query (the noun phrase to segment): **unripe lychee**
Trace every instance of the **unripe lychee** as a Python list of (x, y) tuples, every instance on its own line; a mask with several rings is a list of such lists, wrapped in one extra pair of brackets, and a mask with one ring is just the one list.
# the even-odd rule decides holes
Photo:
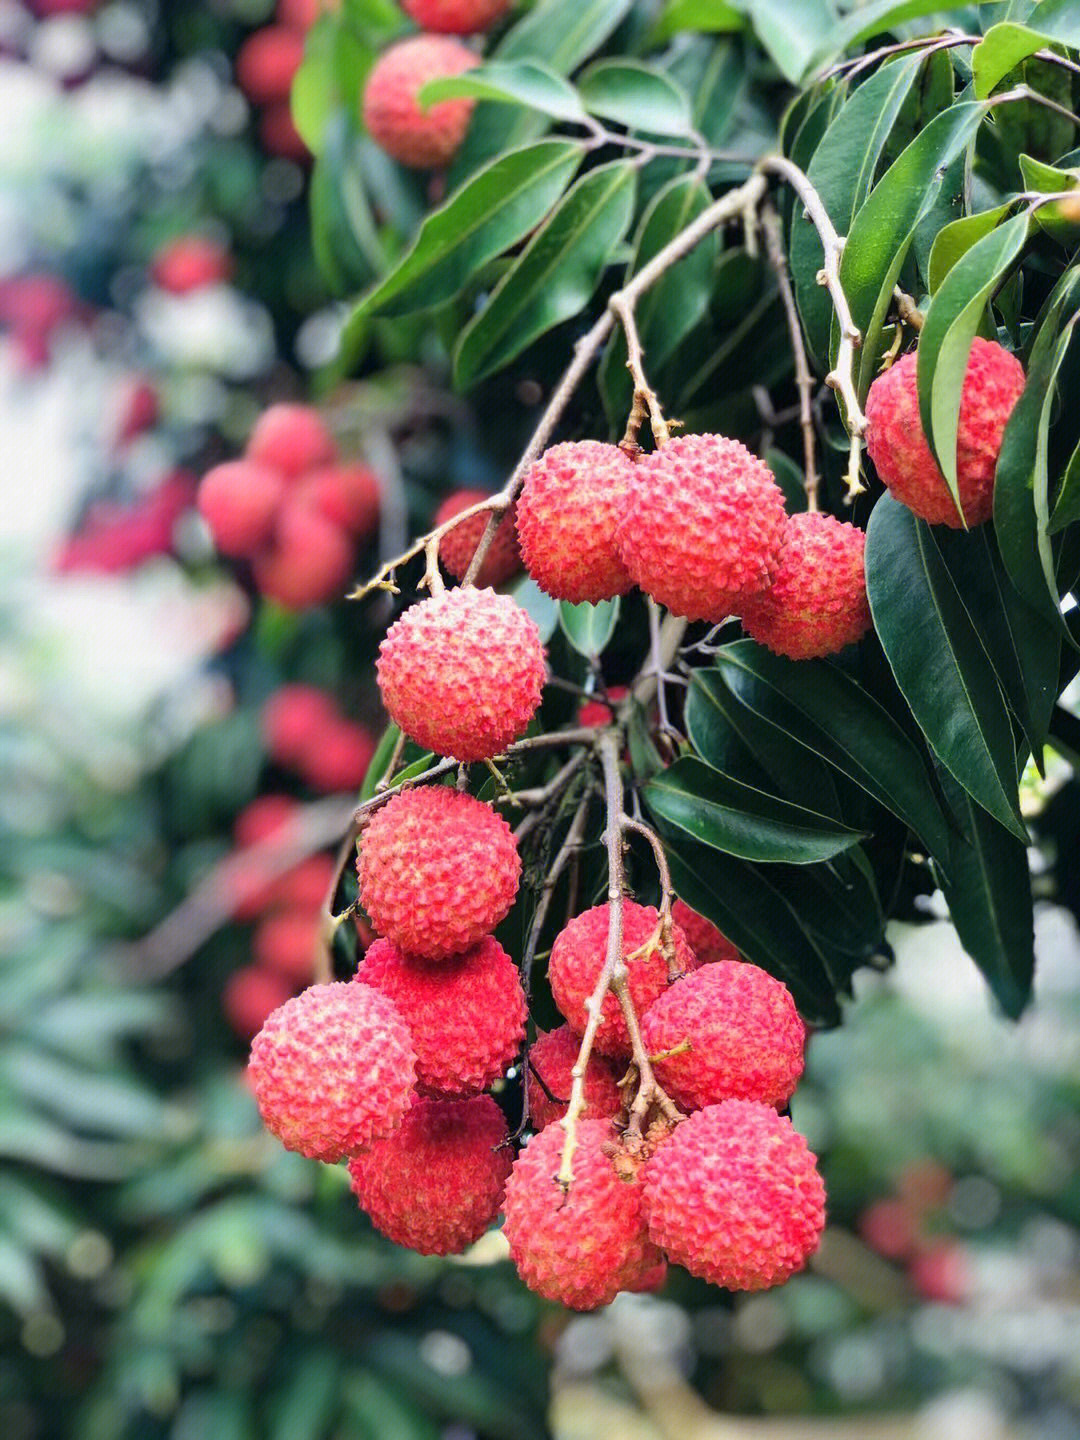
[(380, 506), (379, 482), (374, 473), (364, 465), (339, 463), (325, 466), (311, 472), (299, 482), (296, 494), (333, 522), (359, 538), (366, 538), (374, 533), (378, 525)]
[(575, 1309), (590, 1310), (609, 1303), (619, 1291), (637, 1284), (662, 1258), (649, 1241), (643, 1221), (641, 1186), (635, 1177), (618, 1174), (612, 1159), (615, 1137), (609, 1120), (579, 1121), (572, 1161), (572, 1181), (565, 1193), (556, 1178), (566, 1137), (562, 1125), (550, 1125), (528, 1144), (516, 1161), (506, 1186), (504, 1231), (517, 1271), (530, 1290)]
[(855, 526), (823, 513), (800, 513), (789, 517), (775, 575), (770, 587), (743, 603), (740, 618), (746, 633), (775, 653), (794, 659), (811, 659), (835, 654), (861, 638), (871, 625), (864, 566), (865, 533)]
[(703, 965), (723, 960), (737, 961), (742, 958), (734, 944), (709, 920), (679, 898), (672, 903), (672, 918), (682, 928), (699, 963)]
[(249, 98), (258, 103), (288, 100), (293, 79), (303, 59), (304, 49), (303, 35), (294, 29), (283, 26), (268, 26), (254, 32), (242, 43), (236, 58), (235, 69), (238, 86)]
[(250, 435), (246, 451), (247, 457), (279, 471), (288, 479), (294, 479), (320, 466), (328, 465), (336, 459), (336, 445), (318, 411), (305, 404), (283, 402), (272, 405), (259, 417)]
[[(911, 351), (873, 381), (866, 398), (866, 447), (881, 479), (894, 497), (927, 522), (961, 529), (962, 520), (928, 444), (921, 423), (916, 375), (917, 353)], [(972, 342), (959, 405), (956, 460), (958, 492), (968, 526), (984, 523), (992, 516), (995, 470), (1007, 421), (1024, 388), (1025, 376), (1019, 360), (997, 343), (977, 337)]]
[(341, 717), (335, 717), (301, 756), (298, 765), (299, 772), (314, 789), (323, 793), (357, 788), (362, 783), (375, 752), (376, 742), (364, 727)]
[(464, 1100), (418, 1100), (393, 1134), (370, 1145), (348, 1162), (351, 1189), (376, 1228), (397, 1244), (423, 1254), (460, 1254), (481, 1236), (498, 1214), (513, 1158), (506, 1122), (497, 1104), (487, 1095)]
[(619, 447), (593, 440), (558, 443), (546, 451), (527, 471), (517, 506), (517, 528), (523, 561), (530, 575), (546, 593), (559, 600), (594, 603), (627, 593), (634, 583), (618, 553), (616, 532), (635, 465)]
[(786, 516), (782, 494), (767, 466), (738, 442), (717, 434), (677, 436), (658, 451), (642, 456), (633, 467), (618, 531), (619, 553), (632, 578), (647, 594), (677, 615), (715, 623), (740, 612), (745, 601), (768, 586), (776, 568)]
[(469, 34), (486, 30), (509, 9), (511, 0), (401, 0), (403, 10), (426, 31), (447, 34)]
[(265, 1126), (288, 1148), (315, 1159), (333, 1163), (394, 1130), (414, 1101), (415, 1050), (404, 1022), (390, 999), (367, 986), (340, 982), (312, 986), (271, 1014), (253, 1042), (248, 1072)]
[(722, 961), (702, 966), (671, 987), (641, 1017), (642, 1038), (653, 1060), (657, 1080), (683, 1109), (698, 1109), (728, 1099), (754, 1100), (778, 1107), (786, 1103), (795, 1089), (804, 1067), (805, 1028), (786, 985), (755, 965), (740, 961)]
[(260, 724), (268, 755), (277, 763), (288, 766), (295, 765), (307, 750), (318, 743), (322, 730), (337, 718), (337, 708), (333, 697), (324, 690), (306, 684), (296, 683), (281, 686), (272, 694), (263, 707)]
[[(515, 526), (515, 510), (512, 506), (500, 520), (475, 582), (480, 587), (496, 587), (509, 579), (521, 569), (521, 561)], [(482, 512), (466, 520), (442, 537), (439, 543), (439, 557), (448, 572), (459, 581), (464, 578), (477, 546), (487, 527), (489, 512)], [(485, 491), (466, 489), (454, 492), (445, 498), (434, 514), (433, 526), (437, 528), (464, 510), (488, 498)]]
[[(572, 1084), (572, 1074), (582, 1039), (566, 1025), (561, 1025), (544, 1034), (539, 1034), (530, 1048), (527, 1086), (530, 1126), (538, 1131), (566, 1115)], [(584, 1078), (585, 1116), (590, 1119), (609, 1118), (617, 1114), (622, 1104), (622, 1094), (619, 1088), (620, 1067), (595, 1052), (590, 1058)]]
[(476, 66), (480, 58), (459, 41), (425, 34), (398, 41), (381, 54), (367, 78), (362, 103), (363, 121), (373, 140), (394, 159), (412, 168), (427, 168), (446, 165), (463, 142), (475, 102), (469, 98), (446, 99), (423, 109), (416, 99), (418, 92), (431, 80), (455, 76)]
[(252, 574), (261, 593), (288, 608), (299, 609), (323, 603), (344, 593), (353, 565), (353, 546), (350, 537), (338, 526), (304, 504), (288, 500), (278, 514), (270, 547), (257, 553), (252, 562)]
[[(554, 1000), (573, 1030), (583, 1034), (589, 1018), (586, 1003), (596, 987), (606, 957), (609, 925), (609, 904), (594, 907), (570, 921), (555, 939), (550, 958), (548, 974)], [(659, 918), (657, 909), (624, 899), (622, 907), (623, 929), (623, 954), (627, 961), (629, 991), (639, 1017), (669, 988), (668, 966), (659, 943)], [(628, 1056), (632, 1047), (617, 997), (609, 991), (604, 998), (594, 1046), (599, 1053), (611, 1056)], [(681, 929), (673, 924), (672, 933), (677, 969), (684, 973), (696, 968), (698, 963)], [(654, 942), (644, 953), (629, 958), (649, 941)]]
[(212, 238), (196, 234), (180, 235), (165, 243), (155, 253), (150, 264), (150, 274), (155, 284), (171, 294), (182, 295), (227, 280), (231, 274), (232, 262), (226, 249)]
[(509, 596), (470, 587), (450, 589), (413, 605), (390, 627), (380, 646), (377, 664), (378, 682), (386, 710), (407, 736), (423, 747), (466, 763), (494, 757), (526, 730), (538, 707), (545, 678), (545, 653), (535, 621)]
[(403, 950), (432, 960), (460, 953), (491, 932), (509, 911), (517, 893), (521, 864), (511, 826), (488, 805), (464, 793), (441, 786), (423, 786), (398, 793), (371, 815), (360, 837), (357, 860), (361, 904), (376, 928)]
[(317, 907), (303, 909), (295, 908), (283, 909), (264, 918), (259, 924), (252, 938), (252, 954), (257, 965), (284, 977), (295, 985), (310, 983), (313, 977), (316, 953), (322, 927)]
[(640, 1174), (649, 1235), (672, 1262), (683, 1265), (692, 1275), (732, 1290), (759, 1290), (787, 1281), (818, 1247), (825, 1220), (825, 1187), (804, 1138), (770, 1106), (745, 1100), (729, 1100), (694, 1113), (649, 1157)]
[(284, 493), (285, 483), (280, 474), (264, 465), (241, 459), (216, 465), (202, 478), (197, 495), (197, 506), (208, 526), (218, 552), (232, 557), (250, 557), (267, 542), (272, 532), (276, 515)]
[(259, 1031), (271, 1013), (288, 1001), (294, 989), (286, 978), (253, 963), (234, 971), (227, 980), (222, 992), (222, 1010), (232, 1029), (242, 1038), (249, 1040)]
[(378, 939), (369, 947), (354, 979), (381, 991), (393, 1001), (411, 1033), (417, 1057), (417, 1087), (423, 1093), (451, 1099), (477, 1093), (503, 1075), (519, 1049), (525, 1033), (526, 1004), (517, 968), (500, 944), (489, 935), (461, 954), (435, 963), (405, 955), (391, 940)]

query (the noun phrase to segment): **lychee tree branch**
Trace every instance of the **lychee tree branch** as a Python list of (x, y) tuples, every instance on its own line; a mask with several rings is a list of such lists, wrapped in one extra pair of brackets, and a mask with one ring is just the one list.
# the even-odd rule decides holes
[(656, 446), (660, 447), (670, 439), (669, 424), (665, 418), (658, 396), (649, 383), (644, 369), (643, 352), (632, 305), (626, 298), (625, 293), (619, 293), (608, 304), (621, 324), (625, 337), (628, 356), (626, 365), (632, 377), (634, 389), (632, 407), (621, 447), (634, 454), (641, 425), (647, 415)]
[(339, 847), (336, 857), (332, 876), (320, 910), (320, 931), (313, 969), (313, 982), (317, 984), (329, 983), (333, 978), (333, 943), (338, 930), (354, 911), (355, 906), (350, 906), (340, 914), (335, 911), (335, 900), (345, 873), (355, 856), (355, 844), (359, 829), (354, 817)]

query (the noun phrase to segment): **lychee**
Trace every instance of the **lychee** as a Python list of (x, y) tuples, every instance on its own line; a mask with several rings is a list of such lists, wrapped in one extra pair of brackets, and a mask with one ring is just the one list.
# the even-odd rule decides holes
[(338, 463), (322, 467), (311, 472), (300, 481), (296, 493), (329, 519), (359, 538), (367, 538), (377, 529), (380, 509), (380, 491), (378, 479), (368, 467), (355, 463)]
[(319, 910), (328, 891), (335, 867), (333, 858), (327, 854), (311, 855), (270, 885), (270, 904), (281, 909), (306, 911), (313, 914)]
[(671, 1261), (683, 1265), (692, 1275), (732, 1290), (759, 1290), (787, 1281), (818, 1247), (825, 1220), (825, 1190), (814, 1158), (801, 1135), (769, 1105), (745, 1100), (728, 1100), (698, 1111), (682, 1122), (645, 1163), (640, 1176), (649, 1235)]
[[(926, 522), (960, 529), (963, 523), (928, 444), (921, 424), (916, 374), (917, 354), (911, 351), (872, 382), (866, 399), (867, 451), (881, 479), (895, 497)], [(956, 460), (958, 492), (968, 526), (982, 523), (991, 518), (996, 465), (1007, 421), (1025, 386), (1024, 370), (1017, 358), (997, 343), (977, 337), (972, 342), (959, 405)]]
[(250, 557), (269, 540), (286, 485), (280, 474), (266, 466), (242, 459), (219, 464), (207, 472), (200, 483), (196, 505), (208, 526), (218, 552), (232, 557)]
[(635, 465), (619, 447), (593, 440), (558, 443), (546, 451), (527, 471), (517, 505), (517, 530), (525, 567), (542, 590), (558, 600), (594, 603), (627, 593), (634, 583), (618, 552), (616, 533)]
[(678, 616), (715, 623), (740, 612), (745, 601), (769, 585), (776, 568), (786, 516), (783, 496), (767, 466), (738, 442), (716, 434), (677, 436), (658, 451), (642, 456), (632, 468), (617, 536), (621, 558), (634, 581), (648, 594)]
[(556, 1179), (566, 1137), (562, 1125), (551, 1125), (535, 1137), (517, 1158), (506, 1186), (504, 1231), (517, 1271), (530, 1290), (577, 1310), (590, 1310), (609, 1303), (619, 1291), (637, 1285), (663, 1259), (645, 1234), (641, 1187), (635, 1176), (618, 1173), (613, 1161), (616, 1137), (608, 1120), (579, 1120), (572, 1162), (572, 1180), (565, 1192)]
[(517, 968), (498, 941), (487, 935), (463, 953), (435, 964), (404, 954), (393, 942), (379, 938), (369, 947), (354, 979), (381, 991), (393, 1001), (411, 1033), (417, 1056), (417, 1087), (423, 1093), (451, 1099), (477, 1093), (503, 1075), (519, 1049), (525, 1033), (526, 1004)]
[(871, 625), (864, 566), (865, 534), (860, 528), (822, 513), (799, 513), (788, 519), (773, 581), (767, 589), (743, 602), (740, 618), (746, 633), (775, 653), (794, 659), (808, 659), (832, 655), (860, 639)]
[[(530, 1126), (538, 1131), (566, 1115), (572, 1085), (572, 1072), (581, 1046), (581, 1037), (573, 1032), (568, 1025), (561, 1025), (544, 1034), (539, 1034), (530, 1048), (527, 1086)], [(584, 1078), (585, 1116), (590, 1119), (614, 1117), (622, 1106), (622, 1094), (619, 1087), (620, 1068), (602, 1056), (594, 1053), (590, 1057)]]
[(402, 0), (402, 9), (426, 31), (447, 34), (469, 34), (486, 30), (509, 9), (511, 0)]
[(508, 912), (517, 894), (521, 865), (516, 843), (508, 823), (486, 803), (447, 787), (429, 786), (401, 791), (370, 816), (357, 845), (361, 903), (377, 929), (405, 951), (432, 960), (457, 954), (489, 934)]
[(288, 608), (299, 609), (323, 603), (344, 593), (353, 565), (353, 546), (350, 537), (338, 526), (304, 504), (287, 500), (277, 515), (272, 542), (268, 548), (257, 552), (252, 563), (252, 574), (261, 593)]
[(236, 970), (228, 978), (222, 992), (222, 1010), (231, 1027), (240, 1036), (248, 1041), (259, 1031), (270, 1014), (284, 1004), (292, 995), (293, 989), (288, 980), (253, 963)]
[(295, 985), (310, 983), (314, 972), (316, 949), (320, 934), (320, 919), (317, 907), (304, 909), (289, 907), (268, 916), (261, 921), (252, 937), (252, 953), (257, 965), (284, 977)]
[(238, 85), (250, 99), (261, 104), (288, 100), (293, 79), (303, 59), (304, 42), (302, 33), (285, 26), (265, 26), (249, 35), (240, 48), (236, 58), (235, 68)]
[(179, 235), (162, 245), (154, 254), (150, 267), (151, 277), (156, 285), (172, 294), (183, 295), (226, 280), (231, 274), (232, 262), (226, 249), (214, 239), (197, 234)]
[(380, 646), (377, 664), (378, 682), (386, 710), (408, 737), (423, 747), (466, 763), (494, 757), (526, 730), (538, 707), (545, 678), (545, 653), (535, 621), (509, 596), (470, 587), (450, 589), (413, 605), (390, 627)]
[(311, 159), (311, 153), (296, 127), (293, 117), (290, 102), (286, 99), (270, 103), (262, 110), (258, 117), (257, 127), (260, 144), (267, 153), (302, 164)]
[(394, 1130), (414, 1100), (415, 1053), (406, 1025), (390, 999), (369, 987), (343, 982), (312, 986), (271, 1014), (253, 1041), (248, 1071), (264, 1124), (286, 1147), (312, 1158), (333, 1163)]
[(425, 33), (395, 43), (380, 55), (367, 78), (362, 103), (363, 122), (375, 143), (400, 163), (417, 169), (447, 165), (462, 143), (471, 117), (474, 101), (468, 98), (447, 99), (423, 109), (415, 97), (427, 82), (460, 74), (478, 65), (480, 58), (459, 41)]
[(240, 811), (233, 822), (233, 837), (238, 847), (247, 847), (268, 839), (295, 820), (299, 807), (298, 802), (290, 796), (278, 794), (259, 795)]
[(318, 744), (321, 732), (337, 718), (337, 708), (332, 696), (322, 689), (304, 684), (297, 683), (280, 686), (263, 706), (260, 722), (264, 743), (271, 759), (282, 765), (294, 766), (309, 749)]
[(710, 920), (693, 909), (681, 899), (676, 899), (672, 905), (672, 918), (682, 928), (697, 959), (701, 965), (723, 960), (737, 961), (742, 958), (737, 949)]
[[(500, 520), (475, 582), (480, 587), (496, 587), (514, 576), (522, 567), (515, 526), (515, 510), (512, 506)], [(439, 543), (439, 557), (448, 572), (459, 581), (464, 579), (478, 544), (486, 530), (489, 517), (488, 512), (482, 512), (464, 521), (442, 537)], [(433, 526), (437, 528), (464, 510), (488, 498), (484, 491), (464, 489), (454, 492), (445, 498), (434, 515)]]
[(248, 440), (246, 456), (280, 472), (288, 479), (294, 479), (318, 467), (328, 465), (336, 459), (336, 445), (321, 416), (315, 408), (304, 404), (282, 402), (270, 406), (258, 419)]
[(464, 1100), (419, 1100), (391, 1135), (376, 1141), (350, 1160), (348, 1167), (352, 1192), (377, 1229), (397, 1244), (423, 1254), (460, 1254), (483, 1234), (498, 1213), (512, 1162), (506, 1122), (497, 1104), (487, 1095)]
[(358, 788), (363, 781), (376, 749), (376, 742), (364, 727), (341, 717), (336, 717), (323, 730), (312, 745), (303, 752), (298, 763), (298, 771), (315, 790), (324, 793)]
[(728, 1099), (754, 1100), (782, 1107), (795, 1089), (804, 1067), (805, 1028), (786, 985), (755, 965), (740, 961), (722, 961), (702, 966), (671, 987), (647, 1009), (641, 1019), (642, 1038), (653, 1060), (656, 1077), (674, 1101), (685, 1109), (697, 1109)]
[[(610, 908), (606, 904), (592, 908), (569, 922), (555, 940), (549, 961), (548, 976), (555, 1002), (573, 1030), (583, 1034), (589, 1018), (586, 1003), (596, 987), (606, 957)], [(669, 988), (669, 969), (659, 943), (659, 917), (657, 909), (624, 899), (622, 907), (623, 929), (623, 953), (627, 964), (629, 991), (639, 1017)], [(629, 1036), (616, 995), (609, 992), (604, 998), (594, 1048), (603, 1055), (626, 1057), (631, 1051)], [(681, 929), (673, 923), (672, 934), (677, 970), (684, 973), (696, 968), (697, 961)], [(652, 941), (643, 954), (633, 954)]]
[(582, 726), (605, 726), (611, 724), (614, 717), (613, 707), (618, 705), (630, 693), (627, 686), (612, 686), (606, 691), (607, 701), (596, 698), (587, 701), (581, 705), (577, 723)]

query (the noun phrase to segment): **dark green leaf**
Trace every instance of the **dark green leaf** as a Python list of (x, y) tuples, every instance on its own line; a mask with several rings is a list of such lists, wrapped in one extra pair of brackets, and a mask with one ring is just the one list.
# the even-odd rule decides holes
[(424, 107), (450, 99), (463, 97), (523, 105), (564, 122), (582, 122), (586, 115), (575, 87), (561, 76), (534, 60), (510, 62), (492, 61), (456, 76), (429, 81), (417, 92), (418, 103)]
[(316, 157), (312, 172), (309, 196), (313, 248), (320, 268), (333, 291), (338, 295), (352, 294), (382, 271), (385, 259), (359, 166), (360, 137), (347, 112), (338, 110), (326, 120), (321, 151)]
[(833, 31), (837, 23), (836, 12), (828, 0), (745, 0), (745, 7), (759, 39), (786, 79), (796, 85), (807, 71), (814, 53)]
[(614, 634), (620, 611), (620, 599), (616, 598), (594, 604), (587, 603), (575, 604), (564, 601), (559, 603), (559, 623), (571, 646), (587, 658), (600, 657)]
[(1054, 534), (1080, 519), (1080, 443), (1074, 450), (1066, 468), (1049, 523), (1049, 533)]
[(941, 0), (870, 0), (867, 4), (854, 7), (845, 17), (831, 28), (826, 40), (811, 58), (808, 73), (830, 64), (852, 46), (911, 20), (941, 12)]
[(631, 129), (661, 135), (689, 137), (694, 131), (689, 97), (677, 83), (659, 70), (639, 62), (604, 60), (591, 66), (578, 77), (578, 92), (588, 112)]
[(964, 216), (943, 227), (937, 234), (930, 253), (928, 280), (930, 293), (934, 295), (949, 272), (961, 257), (977, 242), (999, 225), (1011, 208), (1010, 202), (991, 209)]
[(1074, 0), (1041, 0), (1026, 17), (1038, 32), (1075, 50), (1080, 47), (1080, 9)]

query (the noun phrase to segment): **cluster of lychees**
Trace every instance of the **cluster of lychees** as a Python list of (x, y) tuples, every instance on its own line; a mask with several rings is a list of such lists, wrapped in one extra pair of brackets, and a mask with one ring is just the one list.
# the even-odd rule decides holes
[(324, 602), (342, 591), (351, 572), (356, 545), (372, 535), (378, 524), (380, 496), (378, 478), (364, 465), (341, 461), (335, 442), (318, 412), (308, 405), (281, 403), (266, 409), (253, 428), (243, 458), (216, 465), (202, 478), (197, 503), (221, 554), (249, 560), (255, 582), (261, 593), (293, 609)]
[(238, 85), (258, 112), (258, 134), (264, 149), (271, 154), (298, 161), (310, 159), (309, 153), (293, 122), (290, 103), (291, 85), (303, 59), (306, 34), (322, 13), (339, 7), (323, 0), (278, 0), (273, 23), (254, 31), (241, 46), (236, 59), (236, 77)]

